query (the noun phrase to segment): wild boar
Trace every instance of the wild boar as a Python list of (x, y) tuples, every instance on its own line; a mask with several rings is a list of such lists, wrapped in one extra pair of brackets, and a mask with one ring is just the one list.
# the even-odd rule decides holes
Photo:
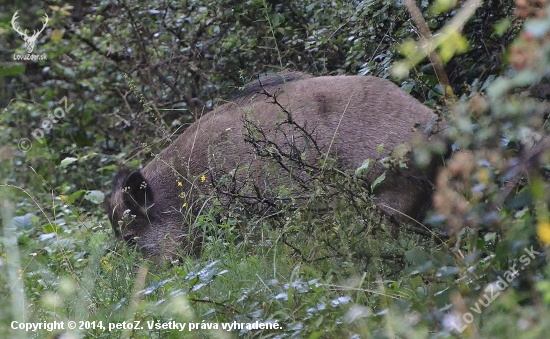
[[(197, 230), (191, 231), (186, 218), (189, 211), (198, 213), (197, 198), (219, 187), (224, 178), (233, 178), (225, 182), (226, 193), (235, 197), (261, 196), (262, 192), (283, 184), (291, 188), (289, 181), (295, 180), (303, 182), (312, 176), (308, 168), (319, 168), (330, 155), (340, 170), (354, 171), (368, 158), (378, 159), (387, 156), (392, 149), (411, 142), (417, 135), (427, 140), (434, 137), (431, 132), (441, 128), (436, 115), (428, 108), (388, 80), (369, 76), (333, 76), (313, 77), (291, 72), (285, 76), (278, 75), (267, 77), (246, 86), (239, 96), (206, 114), (191, 125), (171, 144), (140, 170), (120, 172), (114, 181), (111, 195), (106, 201), (106, 209), (116, 236), (138, 246), (147, 258), (172, 258), (179, 253), (192, 253), (200, 247), (201, 237)], [(415, 218), (420, 218), (430, 204), (435, 175), (439, 160), (435, 156), (427, 168), (421, 169), (410, 162), (406, 168), (398, 171), (388, 171), (385, 180), (374, 191), (375, 200), (388, 215), (402, 214)], [(278, 159), (279, 170), (268, 169), (269, 163), (265, 158), (266, 153), (271, 160)], [(294, 153), (300, 168), (292, 169), (286, 168)], [(378, 166), (370, 176), (374, 179), (385, 170)], [(381, 144), (385, 145), (382, 151), (377, 150)], [(280, 155), (286, 152), (286, 160)]]

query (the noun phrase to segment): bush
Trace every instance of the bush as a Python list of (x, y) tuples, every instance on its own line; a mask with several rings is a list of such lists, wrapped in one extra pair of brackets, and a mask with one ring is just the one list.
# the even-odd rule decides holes
[[(202, 256), (159, 267), (115, 242), (100, 203), (119, 164), (135, 169), (197, 118), (262, 73), (288, 69), (317, 74), (369, 74), (388, 78), (402, 51), (406, 59), (420, 53), (421, 46), (406, 39), (419, 37), (404, 5), (394, 1), (311, 2), (303, 1), (195, 1), (60, 3), (17, 2), (0, 7), (7, 52), (2, 53), (0, 131), (0, 201), (4, 234), (0, 247), (0, 290), (6, 307), (0, 308), (0, 337), (25, 336), (25, 331), (11, 329), (12, 322), (84, 321), (81, 331), (41, 330), (30, 335), (46, 337), (68, 332), (68, 337), (311, 337), (435, 338), (545, 336), (550, 302), (549, 268), (546, 257), (550, 236), (548, 209), (548, 46), (549, 17), (545, 2), (517, 1), (514, 15), (512, 1), (484, 1), (462, 31), (442, 41), (437, 50), (443, 57), (450, 85), (458, 99), (447, 99), (431, 63), (425, 58), (408, 70), (407, 77), (399, 81), (402, 88), (443, 114), (449, 123), (448, 136), (457, 150), (437, 179), (434, 209), (426, 222), (432, 227), (428, 236), (417, 233), (410, 224), (398, 231), (376, 213), (370, 197), (354, 185), (353, 177), (333, 176), (311, 188), (318, 193), (303, 209), (282, 208), (277, 218), (264, 219), (236, 204), (205, 211), (195, 219), (206, 235)], [(20, 8), (19, 24), (30, 31), (40, 26), (36, 19), (47, 13), (50, 20), (34, 51), (49, 58), (38, 62), (13, 61), (13, 54), (25, 53), (22, 39), (10, 28), (11, 15)], [(430, 31), (437, 32), (460, 13), (454, 2), (436, 1), (434, 5), (422, 2), (420, 7)], [(257, 322), (277, 323), (283, 329), (263, 330), (242, 328), (224, 332), (220, 325)], [(109, 325), (139, 321), (143, 329), (109, 329)], [(187, 331), (155, 328), (156, 324), (186, 323)], [(326, 213), (327, 194), (336, 190), (330, 211)], [(461, 54), (454, 53), (466, 42), (470, 48)], [(451, 8), (436, 7), (451, 2)]]

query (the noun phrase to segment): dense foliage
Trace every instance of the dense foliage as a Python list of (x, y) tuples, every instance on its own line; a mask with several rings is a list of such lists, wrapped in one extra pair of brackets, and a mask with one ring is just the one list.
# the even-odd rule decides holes
[[(545, 1), (517, 0), (515, 12), (513, 1), (484, 1), (458, 34), (450, 35), (437, 47), (456, 98), (446, 98), (428, 57), (412, 67), (398, 85), (443, 115), (449, 124), (448, 136), (456, 149), (436, 182), (434, 208), (420, 231), (418, 225), (401, 225), (398, 232), (346, 178), (329, 178), (333, 187), (346, 187), (329, 204), (321, 198), (298, 210), (283, 209), (279, 218), (267, 219), (244, 213), (240, 207), (213, 205), (194, 220), (206, 235), (202, 256), (158, 268), (130, 249), (115, 243), (101, 203), (119, 166), (136, 168), (172, 140), (193, 121), (222, 102), (259, 75), (289, 69), (320, 75), (357, 74), (389, 78), (395, 62), (420, 54), (419, 31), (402, 1), (203, 1), (48, 1), (19, 1), (0, 5), (0, 61), (0, 203), (3, 232), (0, 244), (0, 337), (47, 337), (67, 332), (67, 337), (112, 338), (182, 338), (179, 330), (151, 328), (147, 324), (180, 322), (196, 328), (184, 331), (183, 337), (292, 337), (445, 338), (546, 337), (550, 312), (550, 268), (545, 257), (550, 240), (548, 205), (548, 87), (550, 16)], [(416, 1), (436, 41), (469, 1)], [(89, 321), (80, 331), (28, 332), (10, 329), (12, 320), (32, 322)], [(41, 30), (45, 13), (50, 18), (32, 53), (48, 57), (39, 61), (15, 60), (27, 52), (23, 40), (11, 26), (15, 11), (23, 31)], [(222, 324), (257, 322), (278, 323), (279, 330), (222, 329)], [(109, 324), (140, 321), (144, 329), (108, 329)], [(428, 154), (429, 146), (418, 145), (417, 155)], [(325, 182), (314, 190), (322, 193)]]

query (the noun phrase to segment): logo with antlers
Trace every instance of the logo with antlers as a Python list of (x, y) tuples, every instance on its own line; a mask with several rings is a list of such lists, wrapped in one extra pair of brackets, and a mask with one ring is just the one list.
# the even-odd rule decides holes
[(23, 31), (17, 22), (18, 16), (18, 11), (16, 11), (12, 17), (11, 24), (14, 30), (21, 35), (23, 39), (27, 45), (27, 51), (30, 55), (32, 53), (35, 47), (37, 38), (42, 32), (48, 24), (49, 18), (46, 13), (45, 15), (44, 13), (45, 21), (41, 30), (39, 31), (35, 30), (32, 36), (26, 34), (27, 30)]

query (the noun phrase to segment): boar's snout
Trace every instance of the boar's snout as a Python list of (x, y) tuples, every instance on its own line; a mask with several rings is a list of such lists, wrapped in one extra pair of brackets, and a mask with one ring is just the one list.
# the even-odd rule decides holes
[[(174, 208), (163, 210), (155, 200), (155, 196), (153, 188), (139, 170), (133, 171), (121, 170), (114, 179), (112, 194), (106, 199), (105, 207), (116, 237), (123, 240), (129, 245), (138, 247), (146, 257), (154, 259), (172, 259), (182, 254), (194, 254), (198, 249), (189, 250), (186, 246), (182, 247), (188, 235), (183, 232), (184, 217), (181, 211)], [(193, 238), (198, 239), (199, 235), (195, 233)]]

